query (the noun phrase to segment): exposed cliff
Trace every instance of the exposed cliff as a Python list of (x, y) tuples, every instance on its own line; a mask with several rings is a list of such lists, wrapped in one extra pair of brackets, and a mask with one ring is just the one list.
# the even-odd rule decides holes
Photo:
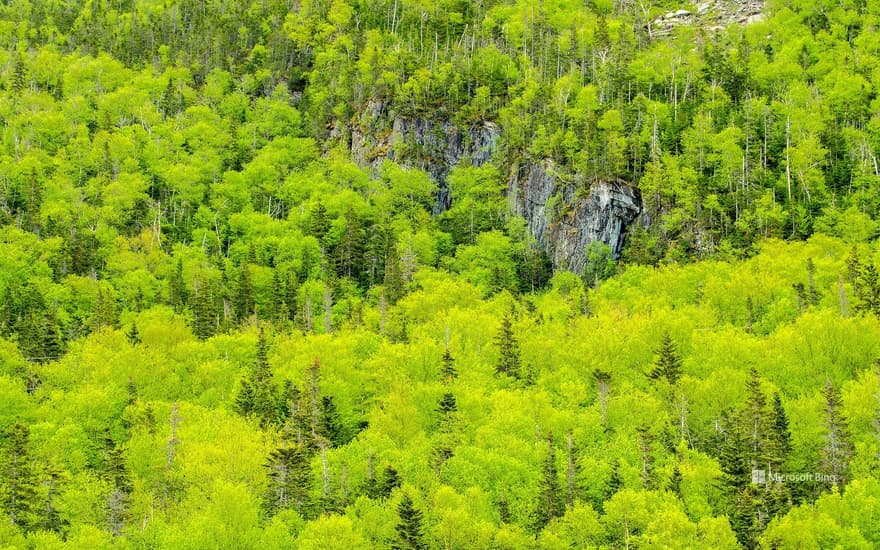
[(440, 214), (451, 206), (452, 197), (446, 181), (449, 171), (460, 162), (467, 160), (474, 166), (480, 166), (489, 161), (496, 147), (500, 133), (497, 124), (486, 122), (463, 129), (447, 120), (436, 120), (424, 117), (405, 117), (391, 113), (386, 102), (372, 101), (367, 106), (358, 124), (352, 129), (351, 142), (352, 158), (361, 166), (377, 169), (383, 159), (393, 160), (405, 166), (424, 169), (439, 186), (433, 213)]
[[(605, 181), (588, 182), (579, 176), (563, 177), (554, 170), (552, 162), (546, 161), (539, 164), (526, 164), (512, 172), (507, 186), (513, 212), (525, 218), (532, 233), (552, 259), (554, 268), (571, 270), (580, 274), (586, 264), (586, 250), (592, 241), (599, 241), (611, 247), (616, 258), (622, 249), (627, 229), (641, 211), (641, 201), (638, 191), (621, 182)], [(499, 137), (499, 128), (489, 121), (463, 130), (448, 120), (436, 120), (424, 117), (403, 117), (390, 112), (387, 104), (375, 101), (369, 103), (351, 133), (352, 158), (362, 166), (377, 170), (384, 159), (391, 159), (403, 165), (425, 169), (438, 184), (435, 214), (441, 213), (450, 207), (454, 198), (454, 189), (449, 189), (446, 179), (452, 167), (466, 160), (477, 167), (489, 161), (496, 148)]]
[(623, 247), (627, 229), (641, 211), (641, 199), (638, 191), (622, 182), (597, 180), (590, 182), (579, 176), (563, 177), (555, 172), (553, 162), (547, 161), (541, 164), (526, 165), (512, 173), (509, 184), (509, 195), (514, 212), (526, 219), (531, 232), (547, 251), (556, 269), (567, 269), (577, 273), (581, 273), (586, 265), (586, 251), (591, 242), (598, 241), (610, 246), (614, 255), (618, 256)]

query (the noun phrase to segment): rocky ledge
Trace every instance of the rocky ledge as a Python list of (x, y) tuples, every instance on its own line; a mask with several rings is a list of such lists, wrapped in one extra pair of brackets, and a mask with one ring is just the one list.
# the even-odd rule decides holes
[(765, 16), (763, 0), (705, 0), (696, 4), (693, 10), (683, 9), (671, 11), (653, 20), (650, 25), (651, 35), (655, 37), (669, 35), (678, 26), (689, 24), (697, 24), (705, 26), (710, 30), (719, 30), (729, 25), (736, 24), (743, 25), (762, 20)]
[(610, 246), (613, 256), (618, 257), (623, 247), (627, 230), (643, 209), (638, 190), (621, 181), (587, 180), (580, 175), (566, 176), (557, 173), (554, 165), (550, 160), (537, 164), (530, 164), (513, 171), (509, 183), (509, 195), (512, 207), (516, 214), (526, 219), (530, 230), (549, 255), (555, 269), (566, 269), (576, 273), (582, 273), (587, 263), (587, 248), (595, 240)]

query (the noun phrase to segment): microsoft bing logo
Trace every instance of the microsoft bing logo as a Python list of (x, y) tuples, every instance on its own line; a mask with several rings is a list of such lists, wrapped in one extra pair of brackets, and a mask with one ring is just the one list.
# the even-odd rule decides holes
[(753, 484), (766, 484), (767, 480), (766, 470), (759, 470), (755, 469), (757, 470), (752, 470), (752, 480), (751, 480)]

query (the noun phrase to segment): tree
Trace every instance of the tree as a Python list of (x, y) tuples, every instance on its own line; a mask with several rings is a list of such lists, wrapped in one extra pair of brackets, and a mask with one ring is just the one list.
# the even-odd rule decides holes
[(676, 345), (669, 332), (665, 332), (663, 336), (659, 347), (655, 352), (656, 356), (653, 369), (650, 371), (649, 376), (652, 380), (665, 380), (671, 386), (675, 386), (682, 374), (682, 359), (679, 353)]
[(428, 547), (424, 540), (422, 521), (422, 512), (416, 509), (412, 500), (408, 495), (404, 494), (397, 508), (399, 519), (396, 529), (398, 538), (391, 546), (396, 550), (420, 550)]
[(843, 415), (842, 408), (842, 400), (839, 392), (828, 379), (822, 393), (825, 403), (825, 443), (821, 453), (820, 470), (826, 476), (822, 483), (828, 487), (836, 485), (841, 491), (849, 479), (849, 463), (854, 454), (854, 448), (849, 431), (848, 423)]
[(271, 368), (268, 359), (268, 345), (264, 333), (261, 328), (258, 337), (256, 358), (251, 371), (250, 380), (254, 392), (252, 412), (260, 421), (261, 426), (266, 426), (274, 422), (277, 417), (276, 389)]
[(495, 344), (498, 348), (499, 354), (495, 367), (496, 374), (510, 376), (516, 379), (521, 379), (521, 365), (519, 343), (514, 334), (513, 325), (513, 308), (502, 317), (501, 325), (495, 337)]
[(332, 396), (321, 396), (320, 428), (319, 434), (330, 443), (334, 448), (345, 444), (347, 440), (344, 427), (340, 419), (334, 400)]
[(248, 263), (243, 263), (239, 269), (237, 282), (235, 291), (234, 308), (236, 321), (240, 323), (254, 313), (255, 304), (252, 278)]
[(451, 383), (457, 376), (457, 371), (455, 367), (455, 360), (450, 351), (448, 345), (445, 349), (442, 359), (443, 364), (442, 371), (442, 378), (444, 383), (447, 384)]
[(192, 312), (192, 320), (193, 332), (198, 339), (205, 340), (215, 335), (217, 330), (218, 322), (218, 314), (216, 311), (212, 285), (205, 281), (201, 281), (197, 279), (194, 285)]
[(107, 445), (105, 466), (103, 474), (110, 484), (110, 493), (107, 498), (107, 522), (112, 534), (117, 537), (121, 535), (129, 516), (129, 502), (133, 487), (125, 460), (123, 448), (108, 440)]
[(399, 299), (402, 298), (405, 292), (404, 282), (398, 249), (395, 241), (392, 241), (389, 248), (385, 262), (384, 284), (385, 296), (390, 304), (396, 304)]
[(183, 311), (188, 301), (188, 295), (183, 276), (183, 266), (182, 259), (178, 258), (174, 271), (168, 279), (169, 304), (174, 308), (175, 312), (180, 313)]
[(5, 430), (5, 441), (3, 446), (2, 462), (0, 462), (0, 506), (7, 515), (13, 526), (17, 526), (26, 531), (37, 525), (38, 498), (37, 494), (38, 480), (30, 453), (30, 431), (28, 426), (19, 422), (15, 422)]
[(269, 486), (263, 500), (265, 508), (270, 515), (285, 509), (292, 509), (298, 512), (302, 517), (310, 517), (313, 508), (312, 495), (313, 480), (311, 466), (310, 453), (303, 446), (295, 446), (279, 448), (271, 452), (265, 465), (268, 472)]
[(548, 446), (548, 451), (543, 464), (542, 478), (537, 499), (537, 505), (533, 517), (533, 527), (536, 532), (544, 528), (551, 520), (562, 516), (565, 511), (564, 499), (559, 485), (558, 472), (553, 438), (552, 434), (548, 434), (547, 440)]
[(130, 345), (135, 346), (139, 345), (142, 341), (138, 330), (136, 322), (132, 322), (130, 327), (126, 334), (127, 339)]
[(320, 198), (312, 211), (309, 226), (309, 233), (323, 243), (323, 241), (330, 228), (330, 223), (327, 217), (327, 210)]

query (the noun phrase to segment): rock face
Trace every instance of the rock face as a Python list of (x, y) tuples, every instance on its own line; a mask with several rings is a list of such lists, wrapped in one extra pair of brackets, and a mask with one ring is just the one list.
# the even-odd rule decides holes
[(682, 9), (669, 12), (653, 20), (650, 24), (650, 31), (653, 36), (657, 37), (671, 34), (676, 27), (687, 24), (697, 24), (704, 25), (711, 30), (720, 29), (728, 25), (737, 24), (745, 25), (761, 20), (764, 16), (764, 0), (703, 0), (697, 3), (694, 12)]
[(615, 257), (619, 256), (623, 246), (627, 229), (640, 214), (642, 206), (639, 191), (619, 181), (595, 181), (591, 183), (576, 176), (570, 181), (563, 181), (555, 172), (552, 162), (546, 161), (541, 164), (523, 166), (512, 174), (509, 186), (510, 201), (515, 212), (527, 220), (530, 231), (542, 245), (552, 260), (555, 269), (566, 269), (580, 274), (586, 266), (586, 248), (595, 240), (610, 246)]
[[(586, 264), (586, 248), (592, 241), (599, 241), (610, 246), (614, 255), (618, 256), (623, 246), (627, 228), (641, 212), (641, 202), (638, 191), (621, 182), (596, 181), (590, 184), (581, 178), (563, 178), (556, 174), (551, 161), (536, 164), (527, 164), (512, 172), (507, 185), (513, 211), (526, 219), (532, 233), (551, 258), (555, 268), (582, 272)], [(496, 148), (500, 133), (498, 126), (488, 121), (462, 130), (448, 120), (420, 117), (403, 117), (390, 112), (387, 104), (374, 100), (368, 104), (351, 133), (351, 157), (360, 165), (376, 172), (384, 159), (390, 159), (402, 165), (423, 169), (437, 182), (438, 190), (434, 213), (439, 214), (448, 209), (454, 199), (454, 190), (449, 189), (446, 179), (451, 169), (463, 160), (477, 167), (489, 161)]]
[(494, 123), (486, 122), (472, 126), (464, 130), (447, 120), (434, 120), (422, 117), (409, 118), (390, 114), (385, 103), (374, 101), (368, 104), (359, 126), (352, 130), (351, 145), (353, 159), (360, 165), (376, 170), (385, 158), (393, 160), (405, 166), (418, 168), (426, 171), (438, 185), (437, 198), (433, 209), (436, 215), (450, 208), (452, 199), (446, 180), (450, 170), (459, 163), (465, 160), (478, 167), (488, 162), (496, 147), (500, 132)]

